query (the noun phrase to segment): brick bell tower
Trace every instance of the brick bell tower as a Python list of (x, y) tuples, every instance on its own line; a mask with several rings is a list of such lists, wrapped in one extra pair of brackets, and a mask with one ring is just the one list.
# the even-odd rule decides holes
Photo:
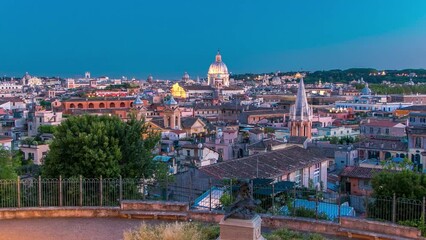
[(310, 138), (312, 137), (312, 114), (313, 116), (312, 108), (308, 104), (303, 78), (300, 81), (297, 93), (295, 104), (291, 106), (290, 111), (290, 125), (289, 123), (290, 131), (290, 136), (298, 136)]

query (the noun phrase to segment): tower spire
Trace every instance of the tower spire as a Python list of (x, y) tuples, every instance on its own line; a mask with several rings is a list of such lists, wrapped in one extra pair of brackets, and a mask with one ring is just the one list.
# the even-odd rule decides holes
[(298, 89), (295, 103), (291, 110), (291, 116), (293, 120), (311, 120), (312, 116), (312, 111), (308, 104), (305, 88), (303, 78), (301, 78)]
[(304, 83), (303, 78), (301, 78), (299, 84), (295, 104), (291, 106), (290, 111), (290, 128), (291, 136), (302, 136), (306, 137), (311, 138), (312, 120), (312, 108), (308, 104)]

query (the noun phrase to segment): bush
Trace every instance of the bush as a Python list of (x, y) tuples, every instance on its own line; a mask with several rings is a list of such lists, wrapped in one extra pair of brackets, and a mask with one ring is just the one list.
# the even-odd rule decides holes
[(411, 227), (414, 227), (420, 230), (423, 237), (426, 237), (426, 225), (423, 221), (419, 220), (406, 220), (404, 221), (399, 221), (398, 224)]
[(296, 232), (286, 229), (280, 229), (278, 230), (271, 232), (273, 233), (268, 234), (265, 236), (267, 240), (289, 240), (287, 239), (296, 240), (323, 240), (327, 239), (318, 234), (307, 234)]
[(219, 200), (221, 204), (223, 207), (227, 207), (231, 205), (232, 203), (232, 196), (230, 194), (226, 193), (224, 193), (220, 198), (220, 200)]
[(124, 240), (213, 240), (219, 238), (219, 226), (215, 225), (207, 225), (192, 223), (188, 223), (176, 222), (172, 224), (148, 225), (144, 223), (137, 229), (124, 232)]

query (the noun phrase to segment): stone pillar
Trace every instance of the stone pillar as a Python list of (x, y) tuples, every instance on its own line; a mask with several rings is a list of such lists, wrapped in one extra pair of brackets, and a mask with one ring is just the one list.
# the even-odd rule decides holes
[(223, 218), (219, 224), (220, 226), (220, 235), (219, 240), (266, 240), (261, 234), (261, 219), (259, 215), (255, 215), (252, 219), (239, 219), (229, 218), (225, 220)]

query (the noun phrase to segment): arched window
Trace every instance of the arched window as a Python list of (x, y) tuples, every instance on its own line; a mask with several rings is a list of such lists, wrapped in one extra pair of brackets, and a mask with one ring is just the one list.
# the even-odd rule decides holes
[(422, 142), (420, 137), (415, 137), (415, 148), (421, 148)]
[(401, 158), (405, 158), (405, 154), (402, 153), (398, 156)]
[(81, 108), (79, 109), (83, 108), (83, 104), (81, 103), (79, 103), (78, 106), (78, 108)]
[(125, 103), (123, 102), (121, 102), (120, 105), (121, 108), (124, 108), (125, 107)]
[(131, 102), (130, 105), (130, 107), (133, 107), (133, 102)]
[(110, 108), (115, 108), (115, 103), (111, 102), (113, 103), (110, 103)]
[(104, 103), (100, 103), (99, 106), (99, 108), (105, 108), (105, 104)]
[(88, 108), (94, 108), (94, 104), (93, 103), (89, 103)]
[(70, 108), (75, 108), (75, 106), (72, 102), (72, 104), (70, 104)]

